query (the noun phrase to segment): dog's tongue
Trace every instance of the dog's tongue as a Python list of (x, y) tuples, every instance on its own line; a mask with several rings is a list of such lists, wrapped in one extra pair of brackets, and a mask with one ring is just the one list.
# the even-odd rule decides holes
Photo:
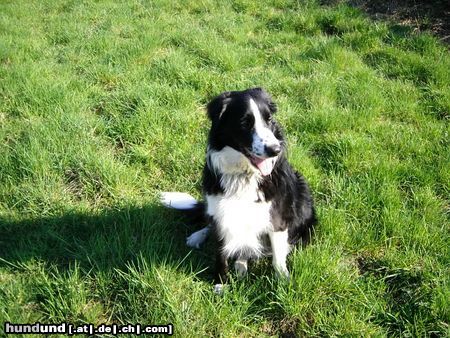
[(274, 160), (273, 158), (269, 158), (263, 159), (254, 157), (253, 160), (254, 163), (260, 171), (263, 176), (265, 176), (270, 175), (273, 169), (274, 165)]

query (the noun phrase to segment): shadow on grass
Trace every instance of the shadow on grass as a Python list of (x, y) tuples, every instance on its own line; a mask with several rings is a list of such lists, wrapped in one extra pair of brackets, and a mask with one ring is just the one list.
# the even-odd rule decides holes
[(106, 271), (117, 268), (122, 269), (129, 264), (136, 263), (139, 257), (143, 257), (150, 264), (166, 264), (192, 272), (204, 271), (199, 276), (206, 279), (210, 279), (210, 273), (206, 268), (211, 265), (207, 254), (203, 251), (195, 251), (191, 253), (185, 242), (186, 235), (193, 231), (193, 226), (188, 226), (187, 220), (172, 210), (168, 210), (161, 206), (151, 205), (139, 208), (133, 207), (127, 207), (120, 210), (107, 210), (94, 215), (86, 213), (67, 213), (61, 216), (49, 217), (39, 217), (18, 221), (13, 221), (0, 217), (0, 266), (19, 266), (29, 261), (36, 260), (55, 265), (60, 269), (67, 269), (76, 262), (82, 268), (86, 271)]
[(436, 287), (435, 282), (427, 273), (419, 269), (394, 268), (389, 265), (389, 262), (382, 259), (362, 256), (358, 258), (357, 262), (361, 277), (367, 279), (374, 278), (383, 280), (385, 285), (385, 299), (387, 306), (386, 311), (378, 313), (373, 317), (373, 322), (386, 328), (389, 333), (393, 335), (403, 332), (408, 332), (408, 324), (417, 322), (417, 318), (420, 318), (430, 337), (437, 337), (443, 328), (441, 322), (432, 309), (433, 297), (432, 290)]
[(435, 35), (444, 43), (450, 44), (450, 21), (448, 20), (450, 13), (450, 3), (446, 0), (391, 0), (387, 1), (383, 0), (320, 0), (321, 5), (335, 5), (343, 3), (347, 4), (352, 7), (358, 8), (369, 15), (372, 19), (390, 21), (398, 28), (406, 28), (411, 32), (415, 32), (428, 31)]

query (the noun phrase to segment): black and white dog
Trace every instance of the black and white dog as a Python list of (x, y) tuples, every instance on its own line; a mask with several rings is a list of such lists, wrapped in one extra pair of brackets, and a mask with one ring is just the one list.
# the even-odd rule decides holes
[(163, 193), (162, 200), (165, 205), (178, 209), (203, 213), (209, 225), (187, 237), (187, 246), (199, 248), (211, 231), (218, 243), (216, 262), (216, 290), (219, 291), (227, 279), (228, 261), (234, 259), (234, 266), (239, 276), (246, 275), (248, 260), (271, 254), (274, 268), (279, 276), (289, 277), (286, 261), (287, 256), (294, 245), (300, 241), (307, 241), (311, 235), (316, 219), (312, 197), (308, 186), (304, 178), (290, 166), (285, 156), (286, 144), (280, 127), (274, 119), (276, 106), (266, 91), (259, 87), (242, 91), (224, 92), (212, 100), (206, 108), (212, 124), (210, 129), (205, 164), (203, 172), (203, 190), (205, 201), (200, 203), (187, 194), (170, 192)]

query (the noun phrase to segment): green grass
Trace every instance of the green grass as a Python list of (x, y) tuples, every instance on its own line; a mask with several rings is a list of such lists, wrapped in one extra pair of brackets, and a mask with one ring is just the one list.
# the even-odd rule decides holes
[[(430, 35), (417, 34), (404, 27), (370, 20), (362, 13), (343, 4), (327, 8), (314, 1), (136, 1), (9, 1), (0, 2), (0, 322), (40, 322), (174, 324), (178, 337), (219, 336), (448, 336), (450, 311), (449, 193), (450, 171), (449, 133), (450, 91), (450, 59), (447, 48)], [(215, 95), (226, 90), (244, 89), (253, 86), (264, 86), (279, 104), (278, 118), (284, 126), (289, 142), (289, 161), (308, 178), (314, 192), (320, 222), (314, 243), (290, 256), (291, 284), (277, 282), (268, 259), (256, 264), (247, 280), (233, 282), (222, 298), (212, 293), (209, 249), (190, 252), (183, 240), (193, 230), (176, 214), (158, 205), (158, 192), (166, 190), (185, 191), (199, 197), (208, 123), (203, 106)]]

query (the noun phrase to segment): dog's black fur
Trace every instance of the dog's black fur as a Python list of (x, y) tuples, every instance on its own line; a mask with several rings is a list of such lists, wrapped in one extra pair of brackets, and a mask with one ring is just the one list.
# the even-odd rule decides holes
[[(250, 147), (251, 140), (250, 131), (252, 127), (247, 100), (249, 96), (257, 103), (262, 115), (277, 139), (280, 140), (283, 149), (270, 175), (264, 177), (258, 186), (266, 201), (272, 201), (271, 215), (274, 231), (282, 231), (288, 228), (288, 244), (296, 245), (300, 240), (309, 241), (316, 219), (315, 211), (310, 190), (303, 176), (294, 170), (288, 162), (286, 156), (286, 143), (280, 126), (273, 117), (278, 109), (268, 94), (260, 88), (255, 88), (243, 91), (226, 92), (213, 99), (207, 106), (208, 115), (212, 123), (209, 135), (209, 147), (214, 150), (221, 150), (224, 146), (229, 146), (247, 155), (247, 151)], [(205, 194), (211, 195), (224, 193), (224, 188), (220, 185), (221, 174), (214, 171), (205, 163), (203, 174), (203, 190)], [(220, 246), (218, 252), (217, 276), (222, 280), (226, 279), (224, 270), (228, 257), (223, 257)], [(229, 101), (225, 112), (219, 117), (224, 101)]]

